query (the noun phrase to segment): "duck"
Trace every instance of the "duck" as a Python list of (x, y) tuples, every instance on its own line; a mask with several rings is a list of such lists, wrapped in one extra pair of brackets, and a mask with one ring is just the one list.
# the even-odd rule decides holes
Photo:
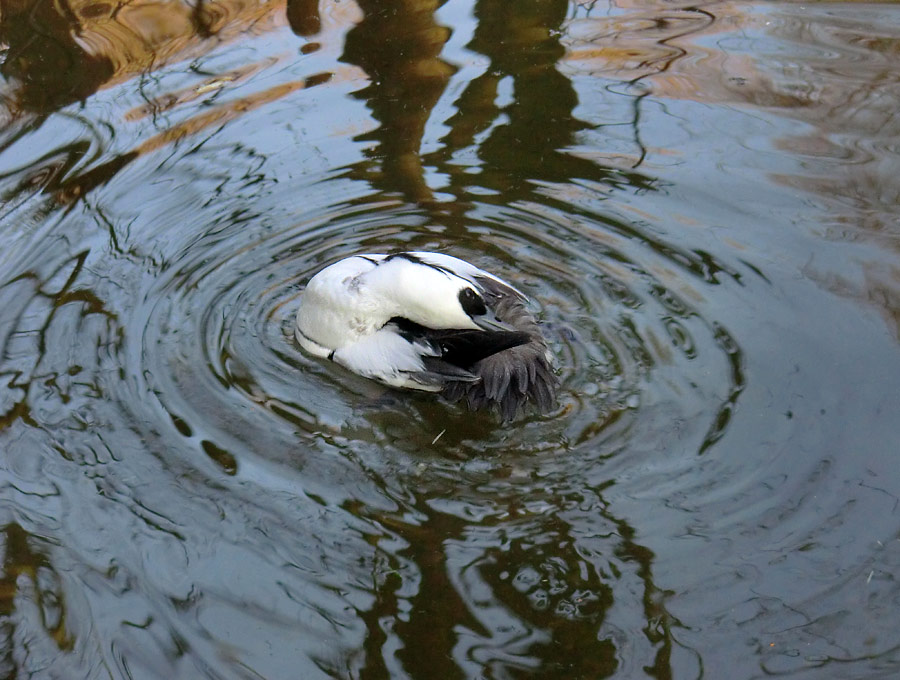
[(359, 254), (337, 261), (312, 276), (301, 294), (296, 316), (295, 337), (300, 346), (311, 355), (330, 360), (359, 375), (396, 388), (439, 393), (451, 401), (465, 401), (471, 410), (494, 409), (508, 422), (529, 402), (543, 414), (555, 407), (558, 383), (553, 369), (551, 354), (534, 315), (529, 310), (527, 296), (504, 280), (461, 259), (443, 253), (412, 251), (386, 254)]

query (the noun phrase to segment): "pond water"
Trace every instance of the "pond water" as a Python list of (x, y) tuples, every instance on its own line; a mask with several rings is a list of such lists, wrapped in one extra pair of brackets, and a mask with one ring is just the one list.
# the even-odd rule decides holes
[[(446, 0), (226, 0), (105, 2), (4, 0), (0, 6), (0, 556), (0, 676), (15, 678), (760, 678), (896, 678), (900, 672), (900, 218), (900, 7), (894, 4)], [(290, 335), (298, 297), (310, 275), (347, 254), (402, 249), (450, 252), (498, 274), (531, 295), (562, 380), (559, 404), (550, 414), (523, 413), (512, 425), (429, 396), (388, 390), (303, 354)]]

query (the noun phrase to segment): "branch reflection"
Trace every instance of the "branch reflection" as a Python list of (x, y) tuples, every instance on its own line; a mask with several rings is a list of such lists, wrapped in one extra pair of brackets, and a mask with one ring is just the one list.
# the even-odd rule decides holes
[[(654, 677), (672, 677), (673, 632), (680, 624), (664, 609), (664, 595), (653, 582), (654, 553), (635, 539), (635, 530), (623, 519), (615, 516), (600, 491), (567, 489), (498, 498), (489, 515), (479, 521), (436, 509), (442, 504), (432, 496), (417, 496), (413, 512), (420, 521), (399, 523), (394, 513), (384, 514), (362, 507), (351, 508), (393, 533), (393, 540), (381, 540), (373, 574), (375, 602), (361, 615), (369, 630), (366, 640), (366, 665), (360, 677), (412, 676), (417, 677), (508, 677), (520, 674), (564, 674), (568, 677), (609, 677), (618, 672), (629, 678), (637, 659), (654, 661), (642, 670)], [(643, 640), (623, 634), (615, 611), (642, 611), (646, 619)]]

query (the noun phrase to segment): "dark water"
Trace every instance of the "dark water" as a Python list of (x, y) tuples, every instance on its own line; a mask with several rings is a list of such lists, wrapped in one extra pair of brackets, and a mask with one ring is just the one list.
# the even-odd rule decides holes
[[(3, 0), (0, 5), (0, 528), (0, 676), (15, 678), (893, 678), (900, 674), (900, 155), (900, 10), (894, 4), (625, 4), (544, 0), (205, 2), (120, 4)], [(448, 251), (498, 273), (534, 297), (562, 378), (560, 407), (546, 417), (526, 414), (511, 426), (426, 396), (388, 391), (303, 355), (289, 336), (297, 297), (310, 274), (344, 255), (400, 248)]]

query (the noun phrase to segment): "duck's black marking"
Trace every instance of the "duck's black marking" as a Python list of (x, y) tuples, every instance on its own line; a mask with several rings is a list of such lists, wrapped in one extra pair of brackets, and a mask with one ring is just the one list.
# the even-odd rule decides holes
[(484, 300), (471, 288), (465, 287), (460, 290), (458, 295), (458, 299), (465, 313), (470, 317), (483, 315), (487, 313), (487, 309)]
[(401, 252), (397, 253), (393, 253), (389, 255), (382, 260), (384, 262), (388, 262), (395, 259), (404, 259), (413, 263), (429, 266), (422, 259), (410, 252)]
[(327, 358), (331, 361), (334, 361), (334, 357), (335, 353), (336, 350), (332, 350), (329, 354)]
[(403, 259), (415, 264), (428, 267), (449, 276), (459, 276), (449, 268), (440, 265), (428, 262), (410, 252), (401, 252), (388, 255), (382, 262), (387, 262), (394, 259)]
[(431, 329), (401, 317), (393, 317), (388, 323), (394, 325), (401, 336), (409, 342), (426, 344), (436, 352), (442, 362), (467, 370), (483, 359), (492, 355), (526, 343), (532, 338), (526, 333), (518, 331), (467, 329)]
[[(295, 326), (295, 331), (300, 335), (307, 341), (312, 344), (324, 348), (324, 345), (318, 342), (302, 331), (300, 330), (299, 326)], [(327, 358), (331, 359), (331, 355)]]
[(430, 329), (403, 317), (398, 316), (390, 318), (385, 325), (393, 324), (397, 329), (400, 335), (407, 341), (412, 342), (424, 336)]
[(364, 255), (360, 255), (356, 257), (358, 257), (367, 261), (377, 266), (381, 264), (381, 261), (370, 258)]

